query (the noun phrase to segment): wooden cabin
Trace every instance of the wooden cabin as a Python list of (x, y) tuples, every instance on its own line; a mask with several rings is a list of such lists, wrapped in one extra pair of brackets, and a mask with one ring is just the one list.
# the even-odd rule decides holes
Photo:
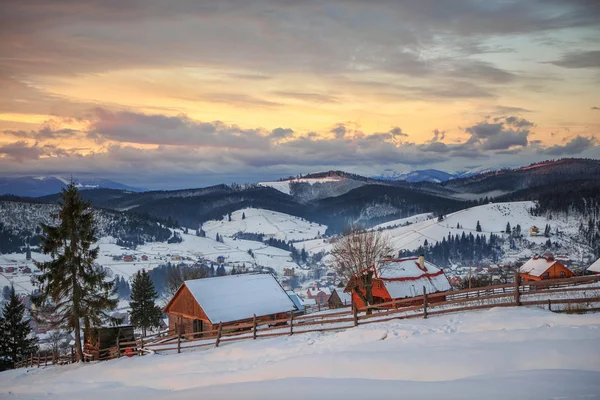
[(225, 328), (231, 328), (238, 324), (252, 321), (255, 314), (259, 322), (265, 323), (271, 320), (286, 318), (289, 312), (296, 312), (297, 308), (285, 291), (271, 274), (241, 274), (185, 281), (162, 311), (169, 316), (169, 329), (181, 333), (199, 333), (216, 329), (216, 325), (222, 323)]
[(105, 356), (107, 354), (100, 354), (111, 348), (115, 348), (116, 353), (117, 339), (122, 343), (135, 341), (134, 328), (132, 325), (122, 325), (124, 326), (108, 327), (96, 327), (85, 330), (84, 333), (85, 352), (92, 355), (96, 361), (100, 355)]
[(352, 302), (352, 296), (348, 293), (344, 292), (340, 289), (334, 289), (327, 302), (330, 309), (340, 308), (348, 306), (351, 306)]
[[(423, 256), (398, 259), (388, 259), (381, 263), (378, 267), (372, 266), (373, 274), (372, 289), (373, 299), (375, 304), (381, 303), (423, 295), (423, 287), (427, 294), (449, 291), (452, 287), (443, 271), (432, 263), (424, 260)], [(344, 291), (351, 294), (353, 303), (359, 308), (364, 307), (364, 301), (352, 289), (357, 281), (358, 290), (364, 291), (361, 280), (354, 276), (348, 283)], [(430, 299), (434, 302), (446, 300), (443, 295)]]
[(519, 273), (524, 283), (532, 281), (537, 281), (549, 279), (555, 279), (566, 278), (574, 276), (574, 273), (561, 263), (550, 254), (543, 256), (535, 256), (523, 264), (519, 269)]

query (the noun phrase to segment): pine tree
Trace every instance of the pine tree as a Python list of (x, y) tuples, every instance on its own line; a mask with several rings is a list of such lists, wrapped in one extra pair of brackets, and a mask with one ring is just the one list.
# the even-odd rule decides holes
[(231, 222), (232, 220), (232, 215), (230, 212), (228, 215), (228, 221)]
[(244, 211), (242, 215), (242, 220), (245, 220), (246, 218)]
[(505, 229), (505, 232), (510, 235), (512, 231), (511, 227), (509, 222), (508, 221)]
[(118, 300), (114, 295), (114, 282), (107, 280), (107, 271), (95, 262), (99, 251), (98, 247), (91, 248), (96, 241), (97, 229), (91, 208), (91, 203), (84, 201), (72, 181), (60, 194), (59, 212), (51, 216), (60, 223), (56, 226), (42, 225), (41, 249), (43, 253), (53, 256), (51, 261), (37, 264), (41, 272), (37, 279), (39, 284), (39, 294), (32, 299), (39, 306), (49, 306), (53, 308), (53, 314), (58, 315), (60, 326), (74, 333), (77, 359), (84, 360), (80, 333), (82, 319), (84, 330), (99, 325), (110, 317), (106, 312), (117, 307)]
[(143, 269), (134, 275), (131, 291), (131, 300), (130, 304), (131, 310), (130, 315), (131, 323), (137, 328), (141, 328), (143, 336), (145, 336), (147, 328), (158, 327), (162, 316), (162, 311), (160, 307), (155, 304), (155, 299), (159, 296), (156, 292), (153, 284), (147, 272)]
[(29, 325), (29, 320), (24, 319), (25, 307), (17, 296), (13, 287), (11, 287), (9, 299), (8, 303), (4, 306), (0, 323), (0, 370), (10, 368), (13, 363), (33, 352), (37, 351), (37, 339), (31, 336), (31, 329)]
[(481, 232), (482, 230), (479, 220), (478, 219), (476, 226), (476, 230), (477, 232)]

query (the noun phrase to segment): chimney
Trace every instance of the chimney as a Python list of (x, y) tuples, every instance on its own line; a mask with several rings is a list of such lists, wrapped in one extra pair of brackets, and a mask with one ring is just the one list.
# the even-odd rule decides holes
[(421, 269), (425, 269), (425, 266), (424, 255), (419, 255), (419, 265)]

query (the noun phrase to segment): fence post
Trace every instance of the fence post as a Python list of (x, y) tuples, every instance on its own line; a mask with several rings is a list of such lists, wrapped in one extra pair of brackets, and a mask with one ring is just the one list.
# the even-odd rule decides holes
[(220, 322), (218, 328), (217, 336), (215, 345), (217, 346), (215, 347), (219, 347), (220, 342), (222, 333), (222, 322)]
[(30, 353), (30, 367), (33, 367), (33, 353)]
[(177, 342), (177, 352), (180, 353), (181, 353), (181, 333), (179, 332), (177, 336), (178, 341)]
[(117, 335), (116, 341), (117, 357), (118, 358), (120, 358), (121, 354), (120, 347), (120, 335)]
[(74, 349), (75, 348), (71, 347), (71, 363), (74, 363), (75, 361), (75, 356)]
[(41, 367), (40, 366), (40, 353), (38, 350), (37, 355), (37, 368)]
[(551, 299), (548, 299), (548, 310), (551, 311), (552, 311), (551, 303)]
[(520, 279), (519, 270), (515, 270), (514, 285), (515, 295), (514, 293), (515, 299), (515, 303), (516, 307), (521, 305), (520, 298)]
[(427, 308), (428, 304), (428, 299), (427, 295), (426, 288), (427, 287), (423, 286), (423, 296), (424, 306), (423, 316), (425, 320), (428, 316)]
[(293, 335), (293, 310), (291, 310), (290, 313), (290, 335)]
[(356, 304), (354, 302), (353, 307), (353, 313), (354, 325), (355, 327), (358, 326), (358, 313)]
[(143, 355), (144, 343), (143, 336), (141, 336), (140, 339), (140, 346), (141, 350), (139, 352), (139, 356), (142, 356)]
[(254, 314), (253, 319), (253, 339), (255, 340), (257, 337), (257, 319), (256, 314)]
[(52, 357), (52, 365), (55, 365), (56, 364), (55, 360), (55, 356), (56, 354), (53, 350)]
[(321, 310), (321, 306), (319, 301), (317, 301), (318, 311), (319, 313)]

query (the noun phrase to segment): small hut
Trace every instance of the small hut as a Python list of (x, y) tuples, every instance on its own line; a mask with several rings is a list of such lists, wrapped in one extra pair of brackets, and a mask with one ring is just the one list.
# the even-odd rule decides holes
[(340, 290), (334, 289), (327, 302), (330, 309), (340, 308), (348, 306), (351, 306), (352, 302), (352, 298), (350, 294)]
[(122, 325), (124, 326), (108, 327), (94, 327), (84, 331), (85, 352), (92, 355), (94, 360), (106, 358), (112, 358), (109, 356), (114, 356), (113, 351), (116, 355), (117, 347), (117, 342), (122, 343), (135, 341), (134, 328), (132, 325)]

